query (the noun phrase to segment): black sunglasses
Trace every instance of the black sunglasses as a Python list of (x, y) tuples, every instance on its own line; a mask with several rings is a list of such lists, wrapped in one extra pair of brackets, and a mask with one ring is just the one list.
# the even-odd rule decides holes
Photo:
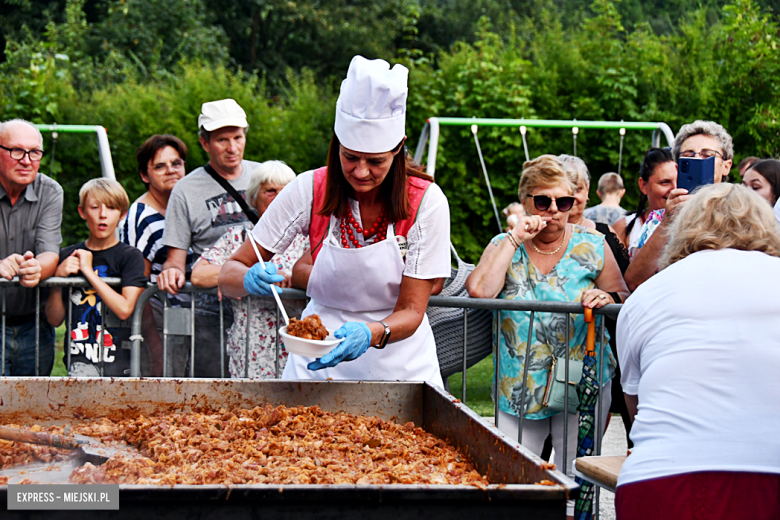
[(533, 198), (534, 202), (534, 207), (539, 211), (547, 211), (551, 206), (553, 201), (555, 201), (558, 210), (562, 212), (568, 212), (573, 206), (575, 201), (575, 197), (571, 196), (562, 197), (554, 199), (546, 195), (529, 195), (528, 196)]

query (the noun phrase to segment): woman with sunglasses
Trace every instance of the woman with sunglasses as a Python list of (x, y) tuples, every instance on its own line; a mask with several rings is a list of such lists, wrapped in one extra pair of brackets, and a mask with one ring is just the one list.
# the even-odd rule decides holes
[[(628, 292), (614, 257), (601, 234), (585, 227), (568, 223), (569, 214), (574, 204), (577, 178), (565, 169), (557, 156), (544, 155), (524, 164), (517, 194), (527, 213), (510, 232), (496, 236), (486, 248), (477, 266), (467, 280), (466, 287), (471, 297), (568, 302), (580, 302), (584, 307), (597, 308), (627, 298)], [(571, 359), (582, 361), (587, 328), (582, 314), (571, 315), (571, 328), (567, 335), (565, 314), (535, 313), (525, 403), (521, 403), (526, 343), (529, 337), (530, 313), (521, 311), (500, 311), (500, 330), (498, 364), (496, 376), (499, 402), (498, 427), (513, 438), (517, 438), (518, 415), (524, 412), (522, 443), (537, 454), (541, 453), (546, 437), (551, 433), (556, 455), (555, 463), (562, 467), (564, 416), (543, 405), (546, 383), (554, 357), (564, 359), (566, 355), (566, 337), (570, 336), (569, 351)], [(601, 382), (604, 387), (603, 414), (609, 411), (610, 386), (615, 364), (609, 345), (605, 347)], [(577, 418), (571, 416), (568, 425), (568, 462), (573, 461), (577, 442)]]

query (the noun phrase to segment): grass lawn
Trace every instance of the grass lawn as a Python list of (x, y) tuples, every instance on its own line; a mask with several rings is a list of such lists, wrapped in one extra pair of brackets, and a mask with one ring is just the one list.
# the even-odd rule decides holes
[(64, 338), (66, 330), (65, 323), (55, 329), (55, 359), (52, 374), (53, 377), (63, 377), (67, 376), (67, 370), (63, 361), (63, 352)]
[[(490, 417), (494, 416), (494, 406), (491, 396), (491, 389), (494, 367), (493, 366), (492, 354), (467, 370), (466, 391), (467, 389), (465, 404), (482, 416)], [(461, 398), (462, 386), (462, 373), (457, 373), (449, 377), (450, 392), (457, 398)]]

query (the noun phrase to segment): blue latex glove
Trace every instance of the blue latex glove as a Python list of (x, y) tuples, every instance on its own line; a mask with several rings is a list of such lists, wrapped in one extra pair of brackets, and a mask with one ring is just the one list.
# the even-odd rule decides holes
[(306, 367), (310, 370), (318, 370), (329, 367), (334, 367), (341, 362), (354, 360), (363, 355), (370, 346), (371, 340), (371, 333), (366, 323), (352, 322), (347, 322), (338, 329), (334, 334), (337, 339), (346, 338), (331, 351), (323, 357), (309, 363)]
[(282, 275), (277, 274), (277, 266), (270, 262), (258, 262), (250, 268), (244, 277), (243, 283), (245, 288), (250, 295), (268, 296), (272, 296), (271, 287), (281, 295), (282, 289), (271, 284), (281, 282), (285, 279)]

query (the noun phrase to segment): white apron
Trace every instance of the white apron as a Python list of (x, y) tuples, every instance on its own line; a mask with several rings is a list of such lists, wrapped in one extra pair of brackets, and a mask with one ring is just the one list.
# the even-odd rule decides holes
[[(357, 249), (344, 249), (332, 243), (334, 239), (330, 229), (315, 262), (309, 278), (307, 294), (311, 299), (301, 317), (318, 314), (327, 329), (332, 332), (348, 321), (364, 322), (368, 323), (384, 319), (392, 313), (398, 299), (404, 268), (402, 256), (394, 234), (394, 226), (389, 225), (386, 240)], [(412, 336), (404, 340), (390, 343), (382, 350), (371, 347), (357, 360), (342, 362), (335, 367), (314, 371), (308, 370), (307, 365), (313, 358), (290, 354), (282, 376), (286, 380), (366, 380), (389, 381), (424, 381), (443, 388), (434, 339), (427, 315), (424, 315), (423, 321)], [(330, 227), (334, 226), (332, 217)]]

